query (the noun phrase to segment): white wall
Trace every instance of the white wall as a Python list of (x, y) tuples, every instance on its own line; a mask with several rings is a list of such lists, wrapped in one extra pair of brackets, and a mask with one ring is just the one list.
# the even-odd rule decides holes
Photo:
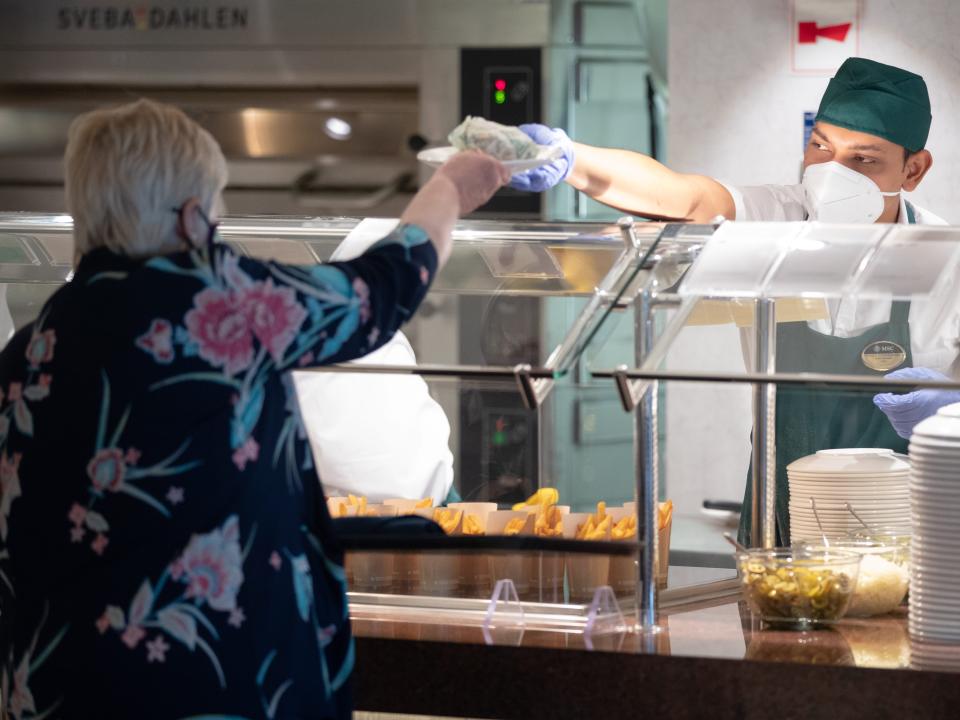
[[(668, 164), (676, 170), (704, 173), (736, 184), (797, 183), (802, 158), (803, 112), (816, 110), (829, 78), (796, 76), (790, 73), (790, 0), (669, 0), (669, 89)], [(913, 197), (915, 202), (959, 225), (960, 218), (960, 88), (960, 0), (863, 0), (860, 55), (906, 68), (925, 76), (931, 96), (933, 120), (928, 146), (935, 158), (933, 169)], [(749, 456), (750, 401), (747, 387), (673, 383), (667, 387), (667, 485), (681, 512), (695, 515), (703, 498), (741, 499)], [(741, 357), (737, 334), (729, 328), (693, 328), (686, 331), (667, 365), (676, 368), (698, 364), (702, 370), (705, 357), (727, 369)]]

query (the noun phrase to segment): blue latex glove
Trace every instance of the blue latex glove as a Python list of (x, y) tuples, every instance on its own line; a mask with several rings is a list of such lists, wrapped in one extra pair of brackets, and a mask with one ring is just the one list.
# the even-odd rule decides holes
[(541, 124), (523, 124), (518, 127), (539, 145), (558, 146), (562, 147), (562, 156), (548, 164), (513, 175), (508, 186), (518, 190), (530, 192), (541, 192), (556, 186), (565, 179), (573, 167), (574, 159), (573, 143), (563, 130), (557, 128), (553, 129)]
[[(923, 420), (935, 414), (940, 408), (960, 401), (960, 391), (925, 389), (905, 394), (884, 393), (874, 396), (874, 404), (885, 414), (900, 437), (908, 439), (911, 435), (915, 426)], [(927, 368), (904, 368), (885, 375), (887, 379), (933, 381), (948, 381), (952, 379), (938, 371)]]

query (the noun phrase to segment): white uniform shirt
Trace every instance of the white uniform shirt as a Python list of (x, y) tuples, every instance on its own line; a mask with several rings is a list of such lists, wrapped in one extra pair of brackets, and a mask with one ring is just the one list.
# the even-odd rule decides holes
[[(342, 496), (350, 493), (366, 496), (372, 503), (391, 498), (418, 499), (431, 496), (437, 505), (445, 500), (453, 483), (453, 456), (448, 446), (450, 431), (448, 419), (439, 404), (431, 397), (426, 383), (419, 376), (293, 372), (300, 409), (320, 479), (328, 496)], [(348, 260), (359, 255), (394, 228), (396, 221), (364, 220), (335, 251), (331, 259)], [(416, 357), (408, 339), (398, 331), (391, 340), (374, 352), (354, 362), (358, 364), (416, 365)]]
[[(911, 303), (909, 316), (912, 362), (913, 367), (929, 367), (955, 375), (960, 335), (960, 306), (955, 301), (945, 307), (943, 301), (924, 300)], [(802, 221), (807, 219), (802, 184), (784, 186), (770, 185), (743, 187), (725, 186), (735, 201), (736, 221)], [(872, 301), (830, 300), (828, 304), (831, 318), (809, 322), (811, 328), (823, 334), (844, 338), (855, 337), (871, 327), (889, 321), (891, 305), (888, 301)], [(934, 225), (948, 225), (946, 221), (932, 213), (911, 203), (914, 209), (917, 224)], [(752, 358), (753, 333), (747, 330), (743, 335), (746, 357)], [(908, 222), (905, 200), (901, 193), (898, 223), (904, 224)], [(943, 297), (957, 298), (959, 287), (948, 292)]]

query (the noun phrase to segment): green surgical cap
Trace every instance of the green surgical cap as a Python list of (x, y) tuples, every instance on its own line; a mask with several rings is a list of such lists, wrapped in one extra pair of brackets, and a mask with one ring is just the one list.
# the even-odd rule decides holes
[(929, 98), (925, 81), (920, 76), (902, 69), (863, 58), (848, 58), (830, 81), (821, 101), (816, 120), (881, 137), (914, 152), (923, 149), (926, 143), (932, 118)]

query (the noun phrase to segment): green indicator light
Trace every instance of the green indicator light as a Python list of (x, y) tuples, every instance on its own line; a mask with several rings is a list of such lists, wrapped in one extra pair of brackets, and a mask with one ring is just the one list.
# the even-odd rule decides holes
[(502, 90), (496, 90), (494, 97), (496, 104), (504, 104), (506, 100), (506, 93)]

